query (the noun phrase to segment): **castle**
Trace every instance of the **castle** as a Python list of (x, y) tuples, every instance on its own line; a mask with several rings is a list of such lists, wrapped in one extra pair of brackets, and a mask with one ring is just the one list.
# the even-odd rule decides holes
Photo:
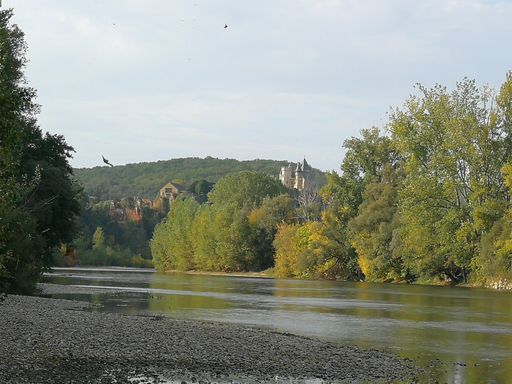
[(305, 157), (303, 161), (296, 164), (291, 163), (287, 166), (282, 167), (279, 175), (279, 179), (283, 185), (289, 188), (294, 189), (301, 191), (312, 187), (312, 168), (307, 162)]

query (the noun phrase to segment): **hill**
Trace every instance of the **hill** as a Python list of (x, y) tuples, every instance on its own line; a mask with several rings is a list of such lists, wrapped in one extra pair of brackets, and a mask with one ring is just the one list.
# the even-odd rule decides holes
[(153, 162), (138, 163), (112, 167), (79, 168), (74, 170), (75, 176), (83, 185), (86, 194), (97, 197), (99, 200), (118, 199), (129, 196), (138, 196), (153, 199), (161, 187), (168, 181), (179, 180), (187, 184), (195, 180), (205, 179), (211, 182), (217, 182), (222, 176), (241, 171), (259, 171), (277, 177), (282, 166), (287, 165), (289, 161), (263, 160), (259, 159), (246, 161), (241, 161), (234, 159), (221, 159), (210, 157), (203, 158), (184, 158)]

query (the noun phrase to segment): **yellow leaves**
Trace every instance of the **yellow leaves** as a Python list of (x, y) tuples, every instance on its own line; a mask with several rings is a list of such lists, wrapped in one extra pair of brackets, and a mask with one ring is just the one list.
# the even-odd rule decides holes
[(264, 210), (260, 207), (255, 209), (254, 209), (249, 213), (248, 217), (248, 221), (251, 226), (255, 226), (265, 218), (265, 214)]
[(338, 257), (345, 252), (343, 245), (339, 243), (329, 236), (328, 227), (323, 222), (309, 222), (302, 225), (283, 224), (279, 226), (274, 242), (274, 246), (276, 250), (275, 263), (275, 272), (278, 277), (321, 278), (336, 278), (338, 269), (345, 267), (338, 264)]
[(358, 264), (361, 270), (365, 276), (369, 276), (370, 272), (370, 260), (367, 258), (362, 254), (358, 254)]
[(502, 167), (501, 171), (504, 178), (504, 182), (507, 187), (512, 194), (512, 163), (507, 163)]
[(501, 239), (497, 240), (495, 244), (496, 248), (496, 252), (499, 257), (512, 257), (512, 238), (508, 238), (510, 239)]
[(291, 224), (283, 224), (278, 227), (274, 242), (274, 246), (276, 250), (275, 261), (275, 274), (279, 277), (293, 277), (298, 276), (297, 266), (300, 254), (301, 253), (298, 244), (299, 237), (298, 232), (299, 226)]
[(351, 243), (355, 250), (358, 257), (358, 264), (361, 270), (365, 276), (369, 276), (370, 272), (371, 260), (370, 262), (371, 257), (368, 253), (369, 250), (373, 249), (372, 238), (369, 233), (365, 232), (361, 232), (355, 235)]

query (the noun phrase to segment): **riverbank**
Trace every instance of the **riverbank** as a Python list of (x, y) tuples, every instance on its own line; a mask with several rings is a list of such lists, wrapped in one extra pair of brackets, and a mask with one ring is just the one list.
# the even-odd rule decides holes
[[(451, 281), (434, 279), (421, 279), (410, 283), (403, 281), (371, 281), (368, 283), (397, 284), (406, 284), (424, 286), (454, 287), (467, 288), (481, 288), (497, 290), (512, 290), (512, 283), (507, 280), (500, 280), (496, 282), (490, 283), (486, 286), (481, 284), (471, 283), (463, 283), (455, 284)], [(192, 270), (186, 271), (172, 270), (168, 270), (164, 273), (182, 273), (192, 275), (219, 276), (253, 278), (274, 279), (280, 279), (274, 275), (272, 270), (267, 270), (259, 272), (222, 272), (204, 271)], [(299, 280), (302, 280), (298, 278), (288, 278), (286, 279)], [(322, 281), (322, 279), (311, 279), (316, 280)]]
[(94, 307), (85, 302), (22, 296), (10, 296), (0, 306), (0, 383), (132, 383), (231, 382), (290, 382), (291, 378), (299, 382), (306, 379), (323, 379), (335, 382), (412, 382), (420, 371), (411, 362), (377, 350), (366, 350), (293, 335), (227, 324), (192, 321), (180, 321), (158, 316), (127, 315), (94, 311)]
[(210, 271), (190, 270), (186, 271), (172, 270), (168, 270), (164, 273), (182, 273), (192, 275), (217, 276), (239, 277), (252, 278), (277, 279), (273, 274), (273, 272), (268, 270), (264, 271), (256, 272), (220, 272)]

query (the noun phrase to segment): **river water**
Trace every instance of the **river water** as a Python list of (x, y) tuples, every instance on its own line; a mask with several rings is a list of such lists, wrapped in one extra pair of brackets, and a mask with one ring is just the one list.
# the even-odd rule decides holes
[(122, 290), (121, 294), (102, 293), (86, 294), (56, 294), (55, 297), (87, 300), (97, 305), (97, 310), (124, 312), (132, 314), (150, 314), (182, 319), (195, 319), (252, 325), (347, 344), (390, 351), (414, 360), (429, 369), (432, 382), (461, 383), (512, 383), (512, 292), (501, 292), (483, 289), (343, 282), (291, 280), (164, 273), (138, 269), (112, 268), (56, 268), (53, 272), (45, 275), (44, 282), (80, 286), (108, 287)]

